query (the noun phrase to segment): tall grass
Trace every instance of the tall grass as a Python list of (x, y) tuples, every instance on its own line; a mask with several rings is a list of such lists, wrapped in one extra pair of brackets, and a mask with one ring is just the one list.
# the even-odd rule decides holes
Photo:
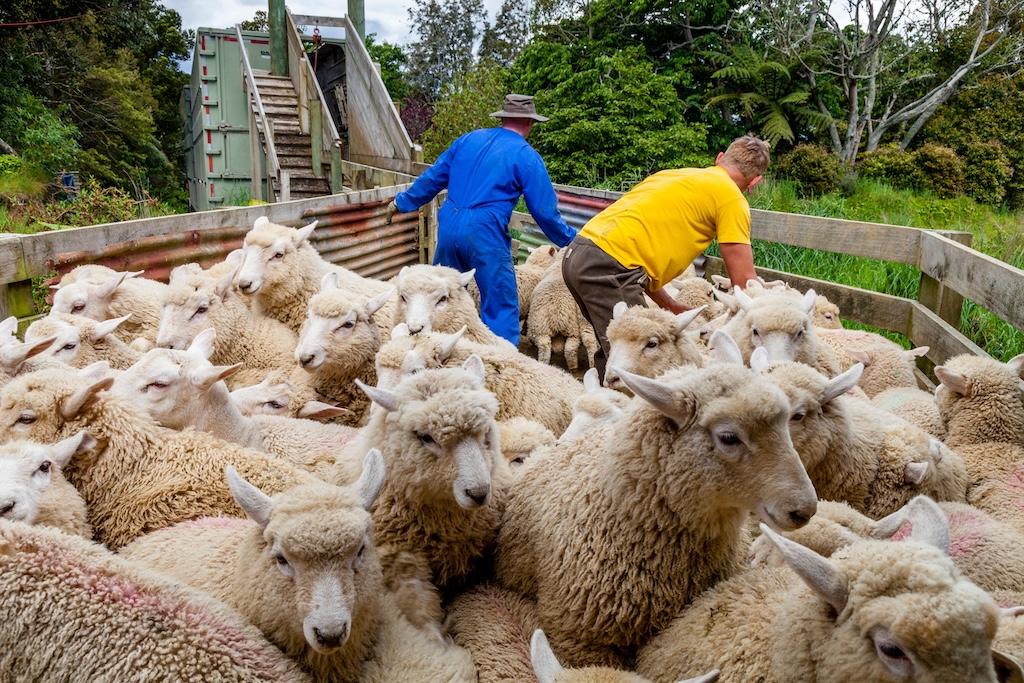
[[(793, 182), (767, 179), (749, 198), (753, 208), (808, 215), (922, 228), (971, 232), (973, 248), (1019, 268), (1024, 268), (1024, 211), (1013, 212), (1001, 211), (966, 198), (940, 199), (927, 193), (899, 190), (874, 181), (860, 181), (852, 195), (846, 196), (836, 192), (814, 199), (801, 199)], [(913, 299), (918, 297), (920, 271), (910, 266), (804, 248), (754, 241), (755, 264), (769, 268)], [(1024, 333), (971, 301), (965, 301), (959, 330), (994, 357), (1005, 361), (1024, 351)], [(908, 341), (896, 335), (887, 335), (908, 345)], [(869, 329), (861, 325), (848, 326)]]

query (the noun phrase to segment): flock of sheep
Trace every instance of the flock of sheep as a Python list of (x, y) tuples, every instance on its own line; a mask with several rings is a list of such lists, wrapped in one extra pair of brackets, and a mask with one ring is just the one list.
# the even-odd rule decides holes
[[(315, 224), (296, 229), (258, 219), (238, 252), (206, 271), (194, 264), (176, 267), (167, 285), (97, 266), (80, 266), (60, 280), (50, 315), (33, 323), (19, 342), (14, 318), (0, 323), (0, 643), (0, 681), (410, 681), (558, 683), (1024, 681), (1024, 400), (1019, 386), (1024, 354), (1007, 362), (962, 355), (935, 369), (941, 384), (933, 395), (916, 388), (913, 351), (870, 333), (841, 329), (838, 308), (813, 293), (753, 281), (743, 290), (688, 277), (672, 284), (696, 310), (676, 316), (657, 308), (616, 307), (604, 387), (593, 369), (575, 378), (581, 344), (592, 364), (597, 340), (565, 289), (555, 248), (539, 248), (517, 269), (525, 331), (540, 360), (525, 355), (482, 325), (471, 292), (473, 274), (427, 265), (410, 266), (389, 282), (366, 279), (323, 260), (308, 241)], [(564, 351), (569, 373), (549, 364), (552, 352)]]

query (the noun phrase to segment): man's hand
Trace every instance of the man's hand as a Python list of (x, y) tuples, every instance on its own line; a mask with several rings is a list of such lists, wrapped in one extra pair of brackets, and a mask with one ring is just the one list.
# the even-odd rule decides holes
[(394, 214), (398, 211), (397, 206), (394, 200), (393, 200), (387, 205), (385, 217), (386, 219), (386, 224), (391, 224)]
[(661, 308), (669, 311), (676, 315), (693, 309), (670, 296), (669, 293), (663, 288), (655, 291), (647, 290), (648, 296)]

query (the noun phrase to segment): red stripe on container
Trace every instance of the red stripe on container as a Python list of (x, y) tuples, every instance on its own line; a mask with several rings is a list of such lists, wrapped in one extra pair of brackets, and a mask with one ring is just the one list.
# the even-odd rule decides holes
[(208, 160), (209, 170), (212, 174), (213, 170), (213, 157), (212, 155), (208, 155)]
[(205, 42), (205, 34), (201, 36), (201, 49), (204, 50), (206, 49)]
[[(212, 181), (210, 184), (210, 195), (212, 199), (214, 195), (214, 184)], [(212, 160), (211, 158), (211, 162), (212, 164)]]
[(205, 64), (202, 68), (202, 72), (203, 76), (206, 76), (207, 74), (207, 67)]
[(253, 44), (269, 44), (269, 40), (257, 40), (255, 39), (250, 41)]
[(207, 131), (207, 143), (212, 145), (212, 131)]

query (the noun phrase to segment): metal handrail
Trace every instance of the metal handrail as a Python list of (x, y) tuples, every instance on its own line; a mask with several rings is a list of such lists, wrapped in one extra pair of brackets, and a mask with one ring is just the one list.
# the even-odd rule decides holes
[(268, 159), (270, 166), (268, 170), (268, 175), (277, 178), (280, 172), (280, 167), (273, 139), (273, 124), (267, 125), (270, 121), (266, 115), (246, 49), (241, 31), (240, 25), (236, 24), (235, 29), (240, 51), (243, 77), (247, 85), (248, 90), (256, 105), (258, 121), (262, 123), (266, 142)]

